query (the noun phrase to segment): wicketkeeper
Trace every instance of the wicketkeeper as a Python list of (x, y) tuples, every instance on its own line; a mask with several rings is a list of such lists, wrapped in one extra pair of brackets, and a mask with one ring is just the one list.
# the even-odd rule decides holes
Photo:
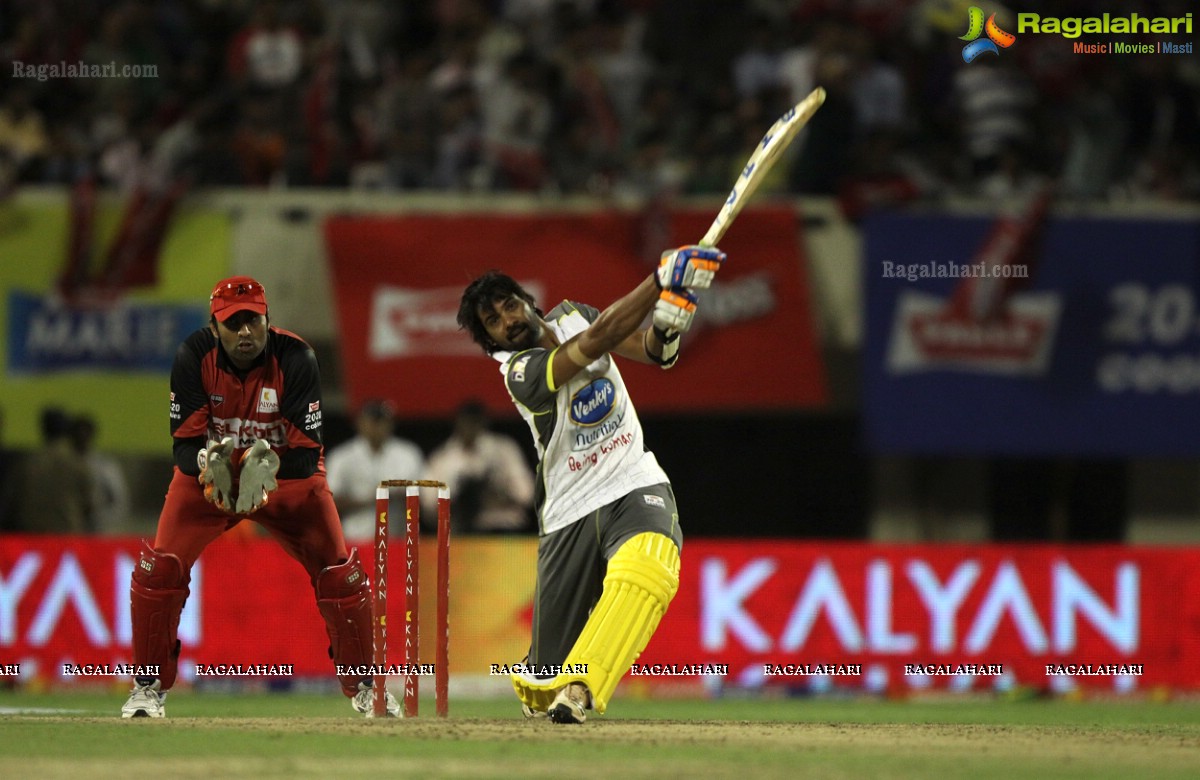
[[(326, 482), (323, 461), (320, 375), (314, 352), (298, 335), (270, 325), (264, 287), (250, 277), (235, 277), (218, 282), (210, 297), (210, 324), (188, 336), (177, 352), (170, 380), (170, 417), (175, 467), (152, 547), (146, 545), (133, 572), (130, 589), (134, 664), (158, 666), (160, 677), (135, 677), (135, 687), (122, 709), (122, 717), (165, 717), (165, 695), (175, 682), (180, 646), (176, 632), (189, 589), (190, 569), (208, 544), (246, 518), (261, 524), (308, 573), (329, 638), (331, 658), (336, 665), (363, 667), (372, 662), (371, 595), (366, 575), (355, 552), (347, 552), (334, 502)], [(356, 711), (371, 716), (372, 678), (343, 674), (339, 683)], [(388, 714), (399, 716), (399, 704), (389, 692), (387, 698)]]
[[(668, 478), (644, 442), (642, 428), (613, 355), (669, 369), (679, 357), (680, 335), (690, 327), (696, 308), (695, 289), (708, 287), (726, 255), (715, 248), (689, 246), (663, 253), (659, 268), (629, 293), (602, 311), (567, 299), (543, 315), (532, 296), (511, 277), (492, 270), (470, 283), (462, 297), (457, 321), (485, 351), (499, 361), (506, 388), (533, 435), (539, 456), (536, 504), (540, 531), (536, 593), (528, 664), (578, 670), (546, 678), (523, 674), (513, 675), (513, 685), (528, 717), (546, 714), (556, 723), (583, 723), (589, 708), (603, 714), (618, 683), (647, 645), (678, 588), (682, 538), (675, 499)], [(650, 327), (641, 325), (652, 314)]]

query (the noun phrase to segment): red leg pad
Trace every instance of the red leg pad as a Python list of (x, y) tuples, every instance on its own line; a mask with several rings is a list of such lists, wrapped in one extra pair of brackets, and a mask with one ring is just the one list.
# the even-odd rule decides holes
[(162, 691), (170, 689), (176, 678), (179, 647), (177, 632), (181, 613), (189, 593), (188, 585), (190, 577), (179, 557), (173, 554), (157, 552), (147, 546), (142, 551), (131, 578), (130, 586), (133, 663), (137, 665), (158, 665)]
[[(317, 576), (314, 584), (318, 608), (325, 622), (330, 642), (330, 654), (335, 664), (349, 666), (369, 665), (372, 661), (373, 640), (371, 594), (366, 575), (358, 560), (356, 550), (352, 550), (347, 562), (324, 568)], [(338, 675), (344, 694), (351, 697), (357, 692), (357, 686), (364, 678), (360, 675)]]

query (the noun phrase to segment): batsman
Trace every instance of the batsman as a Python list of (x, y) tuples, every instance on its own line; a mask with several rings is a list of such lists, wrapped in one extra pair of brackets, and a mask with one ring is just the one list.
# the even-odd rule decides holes
[(680, 335), (690, 327), (696, 310), (696, 290), (708, 287), (727, 256), (714, 247), (689, 246), (663, 253), (658, 268), (631, 291), (604, 310), (566, 299), (544, 314), (530, 293), (509, 276), (493, 270), (472, 281), (461, 298), (457, 321), (483, 350), (499, 362), (506, 389), (533, 434), (539, 461), (535, 501), (539, 522), (539, 544), (532, 634), (526, 669), (511, 678), (526, 717), (547, 716), (558, 724), (582, 724), (589, 709), (603, 714), (620, 680), (644, 650), (678, 589), (682, 538), (675, 498), (669, 480), (645, 442), (639, 420), (613, 355), (670, 369), (679, 358)]
[[(176, 680), (180, 645), (176, 632), (189, 591), (191, 568), (208, 544), (246, 518), (261, 524), (307, 572), (330, 643), (330, 655), (335, 665), (363, 668), (372, 662), (371, 593), (356, 551), (348, 553), (324, 469), (319, 368), (312, 348), (297, 335), (269, 324), (266, 294), (261, 284), (246, 276), (220, 280), (210, 295), (210, 324), (190, 335), (178, 349), (170, 378), (170, 418), (175, 466), (152, 546), (146, 544), (134, 569), (130, 589), (134, 665), (157, 667), (159, 676), (136, 677), (134, 688), (122, 710), (122, 718), (164, 718), (166, 696)], [(372, 677), (342, 673), (339, 684), (357, 712), (371, 715)], [(213, 662), (288, 663), (288, 659), (241, 658)], [(399, 716), (399, 703), (388, 693), (387, 713)], [(246, 631), (254, 631), (253, 616), (247, 616)]]

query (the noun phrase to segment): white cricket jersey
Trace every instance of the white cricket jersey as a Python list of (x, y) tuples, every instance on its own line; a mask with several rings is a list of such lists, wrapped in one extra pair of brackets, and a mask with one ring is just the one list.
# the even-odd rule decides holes
[[(541, 534), (548, 534), (583, 519), (586, 515), (640, 488), (669, 481), (652, 452), (646, 449), (641, 425), (613, 357), (606, 355), (586, 367), (562, 387), (554, 388), (549, 375), (553, 351), (538, 347), (520, 352), (494, 352), (513, 402), (530, 427), (538, 451), (538, 481), (535, 498)], [(566, 300), (547, 314), (545, 320), (562, 343), (584, 330), (599, 316), (599, 309)]]

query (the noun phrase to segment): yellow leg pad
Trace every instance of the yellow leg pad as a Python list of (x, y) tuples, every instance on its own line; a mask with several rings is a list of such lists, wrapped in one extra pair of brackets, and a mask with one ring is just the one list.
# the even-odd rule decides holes
[(591, 693), (594, 710), (603, 715), (609, 700), (621, 679), (648, 644), (678, 589), (680, 564), (679, 550), (669, 537), (656, 533), (641, 533), (626, 541), (609, 560), (602, 594), (564, 664), (570, 670), (586, 667), (586, 673), (566, 672), (558, 677), (560, 686), (570, 682), (585, 682)]
[(537, 682), (534, 678), (512, 673), (511, 678), (516, 694), (521, 701), (532, 709), (541, 712), (547, 711), (553, 702), (557, 694), (557, 690), (563, 685), (557, 677), (551, 680)]
[[(588, 686), (595, 711), (602, 714), (618, 683), (648, 644), (678, 588), (680, 564), (679, 551), (674, 542), (665, 535), (650, 532), (637, 535), (626, 541), (609, 561), (602, 594), (564, 664), (565, 672), (549, 681), (513, 674), (511, 678), (518, 698), (534, 710), (547, 711), (560, 688), (571, 682), (583, 682)], [(585, 667), (587, 672), (574, 672)]]

